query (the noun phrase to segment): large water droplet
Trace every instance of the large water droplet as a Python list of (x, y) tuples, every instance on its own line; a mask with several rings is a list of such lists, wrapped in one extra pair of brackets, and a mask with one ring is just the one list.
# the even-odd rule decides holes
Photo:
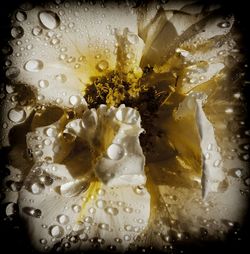
[(19, 12), (16, 12), (15, 16), (17, 21), (22, 22), (26, 20), (27, 16), (27, 14), (26, 13), (22, 11), (17, 11)]
[(107, 154), (109, 158), (113, 160), (117, 160), (121, 159), (124, 155), (124, 149), (121, 145), (117, 144), (112, 144), (108, 147), (107, 152)]
[(30, 207), (25, 207), (22, 209), (24, 213), (28, 215), (36, 218), (40, 218), (42, 214), (41, 210)]
[(106, 213), (112, 215), (117, 215), (119, 211), (117, 208), (113, 207), (106, 207), (105, 210)]
[(11, 67), (7, 69), (5, 75), (6, 73), (6, 77), (9, 79), (12, 79), (17, 77), (20, 73), (20, 69), (16, 67)]
[(5, 212), (7, 216), (10, 216), (16, 213), (17, 209), (17, 205), (16, 204), (11, 202), (12, 203), (9, 203), (6, 207)]
[(41, 70), (43, 67), (43, 62), (40, 60), (36, 59), (32, 59), (32, 60), (27, 61), (24, 66), (24, 69), (27, 71), (33, 72), (37, 72)]
[(109, 66), (109, 63), (105, 60), (103, 60), (99, 62), (96, 67), (97, 67), (98, 70), (102, 72), (103, 71), (107, 70)]
[(8, 114), (8, 118), (13, 122), (15, 123), (19, 123), (25, 120), (26, 118), (26, 112), (22, 109), (21, 109), (14, 108), (10, 110)]
[(16, 39), (20, 38), (24, 35), (24, 31), (22, 27), (20, 26), (16, 26), (12, 28), (11, 31), (11, 36)]
[(58, 215), (57, 220), (60, 224), (64, 225), (68, 223), (69, 221), (69, 217), (66, 215), (65, 215), (61, 214), (63, 215)]
[(56, 137), (57, 136), (57, 132), (56, 128), (49, 127), (49, 129), (48, 127), (45, 131), (45, 134), (49, 137)]
[(64, 229), (60, 226), (56, 225), (52, 226), (51, 226), (49, 230), (49, 232), (52, 237), (58, 238), (62, 237), (64, 233)]
[(59, 16), (55, 13), (51, 11), (43, 11), (39, 13), (39, 19), (42, 25), (47, 29), (53, 29), (57, 28), (60, 24), (60, 20)]
[(230, 22), (226, 21), (218, 23), (218, 25), (217, 26), (221, 28), (229, 28), (230, 26)]
[(45, 88), (49, 86), (49, 82), (46, 80), (39, 80), (38, 82), (38, 86), (41, 88)]

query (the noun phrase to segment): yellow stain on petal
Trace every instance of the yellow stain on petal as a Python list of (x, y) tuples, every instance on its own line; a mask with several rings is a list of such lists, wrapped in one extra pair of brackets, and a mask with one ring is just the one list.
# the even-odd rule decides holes
[(82, 223), (82, 219), (86, 213), (86, 207), (90, 200), (92, 199), (96, 200), (97, 199), (98, 189), (100, 189), (101, 185), (102, 185), (100, 181), (95, 181), (91, 182), (89, 187), (86, 193), (85, 194), (84, 200), (82, 204), (81, 210), (79, 216), (77, 220), (77, 223)]

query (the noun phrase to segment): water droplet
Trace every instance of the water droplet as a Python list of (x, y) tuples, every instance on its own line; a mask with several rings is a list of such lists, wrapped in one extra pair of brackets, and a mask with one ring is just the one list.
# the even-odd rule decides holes
[(145, 193), (145, 188), (142, 186), (138, 186), (134, 188), (133, 187), (134, 192), (139, 195), (144, 195)]
[(96, 202), (96, 206), (99, 208), (103, 209), (106, 205), (106, 201), (102, 200), (97, 200)]
[(16, 204), (11, 202), (12, 203), (9, 203), (6, 207), (5, 212), (7, 216), (10, 216), (16, 213), (17, 209), (17, 205)]
[(17, 123), (23, 122), (26, 118), (26, 112), (22, 109), (20, 109), (14, 108), (10, 110), (8, 114), (8, 117), (12, 122)]
[(33, 183), (30, 187), (31, 192), (34, 194), (36, 194), (36, 195), (41, 193), (43, 189), (43, 186), (39, 183)]
[(45, 130), (45, 134), (49, 137), (56, 137), (57, 136), (57, 132), (56, 128), (50, 127)]
[(124, 212), (128, 213), (132, 213), (133, 212), (133, 208), (129, 207), (124, 207), (123, 211), (124, 209)]
[(124, 235), (124, 240), (126, 241), (130, 241), (131, 239), (132, 238), (128, 235)]
[(217, 26), (221, 28), (229, 28), (230, 26), (230, 22), (226, 21), (218, 23), (218, 25)]
[(42, 28), (37, 26), (38, 27), (34, 27), (32, 30), (32, 34), (35, 36), (38, 36), (42, 34)]
[(69, 221), (69, 217), (66, 215), (61, 214), (63, 215), (59, 215), (57, 216), (57, 220), (60, 224), (64, 225), (68, 223)]
[(44, 245), (47, 244), (47, 240), (45, 239), (40, 239), (40, 243)]
[(33, 72), (37, 72), (41, 70), (43, 67), (43, 62), (40, 60), (36, 59), (32, 59), (32, 60), (27, 61), (24, 66), (24, 69), (27, 71)]
[(112, 144), (108, 147), (107, 152), (107, 156), (112, 160), (119, 160), (123, 157), (125, 152), (124, 153), (124, 149), (121, 145), (117, 144)]
[(99, 228), (105, 230), (109, 230), (109, 225), (105, 223), (100, 223), (98, 226)]
[(70, 95), (69, 101), (71, 105), (75, 106), (80, 104), (81, 100), (81, 98), (79, 96), (73, 95), (71, 97)]
[(85, 241), (89, 240), (88, 239), (88, 236), (85, 232), (79, 235), (80, 240)]
[(7, 69), (5, 73), (7, 78), (9, 79), (13, 79), (17, 77), (20, 73), (20, 69), (16, 67), (11, 67)]
[(92, 223), (93, 221), (92, 217), (91, 217), (88, 216), (84, 218), (84, 222), (88, 223)]
[(66, 75), (62, 74), (59, 74), (55, 76), (55, 79), (62, 83), (64, 83), (68, 80), (67, 79)]
[(116, 238), (113, 240), (117, 243), (122, 243), (122, 239), (118, 238)]
[(215, 167), (219, 167), (221, 163), (221, 160), (215, 160), (213, 166)]
[(88, 209), (88, 210), (90, 214), (94, 214), (96, 211), (96, 209), (92, 207)]
[(62, 237), (64, 233), (64, 229), (60, 226), (56, 225), (54, 225), (49, 228), (49, 232), (52, 237), (58, 238)]
[(16, 12), (15, 16), (17, 21), (22, 22), (26, 20), (27, 16), (27, 14), (26, 13), (22, 11), (17, 11), (19, 12)]
[(105, 60), (103, 60), (99, 62), (96, 67), (97, 67), (98, 70), (102, 72), (103, 71), (107, 70), (109, 66), (109, 63)]
[(49, 86), (49, 82), (46, 80), (39, 80), (38, 83), (39, 87), (42, 88), (47, 88)]
[(22, 209), (24, 213), (28, 215), (36, 218), (40, 218), (42, 214), (41, 210), (40, 209), (36, 209), (31, 207), (25, 207)]
[(24, 35), (24, 31), (22, 27), (20, 26), (16, 26), (12, 28), (11, 31), (11, 36), (16, 39), (20, 38)]
[(244, 181), (244, 183), (246, 186), (250, 186), (250, 177), (247, 177)]
[(105, 210), (106, 213), (112, 215), (117, 215), (119, 212), (117, 208), (113, 207), (106, 207)]
[(105, 194), (105, 190), (103, 189), (98, 189), (97, 194), (100, 196), (104, 196)]
[(60, 20), (59, 16), (55, 13), (51, 11), (43, 11), (39, 13), (39, 19), (41, 23), (46, 29), (51, 29), (49, 30), (57, 28), (60, 24)]
[(81, 207), (78, 205), (73, 205), (72, 208), (73, 212), (78, 213), (81, 211)]
[(40, 182), (43, 184), (48, 186), (52, 184), (53, 183), (53, 179), (49, 176), (47, 175), (43, 175), (39, 177)]

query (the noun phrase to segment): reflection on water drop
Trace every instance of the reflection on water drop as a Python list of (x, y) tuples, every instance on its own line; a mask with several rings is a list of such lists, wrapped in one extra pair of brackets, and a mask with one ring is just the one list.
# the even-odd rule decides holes
[(17, 123), (23, 122), (26, 118), (26, 112), (22, 109), (20, 109), (14, 108), (10, 110), (8, 114), (8, 117), (12, 122)]
[(43, 186), (39, 183), (33, 183), (30, 187), (31, 192), (34, 194), (36, 194), (36, 195), (41, 193), (43, 189)]
[(49, 228), (49, 232), (52, 237), (59, 238), (63, 236), (64, 232), (64, 230), (61, 226), (57, 225), (54, 225)]
[(7, 216), (10, 216), (16, 213), (17, 209), (17, 205), (16, 204), (11, 202), (12, 203), (9, 203), (6, 207), (5, 212)]
[(53, 29), (57, 28), (60, 24), (60, 19), (57, 14), (51, 11), (43, 11), (41, 12), (40, 12), (38, 16), (39, 16), (39, 19), (42, 25), (47, 29)]
[(60, 224), (64, 225), (68, 223), (69, 221), (69, 217), (66, 215), (65, 215), (61, 214), (63, 215), (58, 215), (57, 220)]
[(118, 210), (117, 208), (113, 207), (106, 207), (105, 210), (106, 213), (112, 215), (117, 215), (119, 211)]
[(5, 75), (6, 73), (6, 77), (9, 79), (13, 79), (17, 77), (20, 73), (20, 69), (16, 67), (11, 67), (7, 69)]
[(32, 60), (27, 61), (24, 66), (24, 69), (27, 71), (33, 72), (37, 72), (41, 70), (43, 67), (43, 62), (40, 60), (36, 59), (32, 59)]
[(52, 184), (53, 183), (53, 179), (49, 176), (47, 175), (43, 175), (39, 177), (40, 182), (43, 184), (48, 186)]
[(121, 145), (117, 144), (112, 144), (108, 147), (107, 152), (108, 157), (112, 160), (119, 160), (123, 157), (125, 152), (124, 153), (124, 149)]
[(121, 108), (117, 110), (116, 115), (115, 115), (117, 120), (123, 122), (127, 124), (136, 124), (136, 122), (140, 119), (139, 112), (132, 108), (125, 107), (127, 108)]
[(69, 101), (72, 106), (75, 106), (80, 104), (81, 100), (79, 96), (72, 95), (71, 97), (70, 95)]
[(17, 21), (22, 22), (26, 20), (27, 16), (27, 14), (26, 13), (22, 11), (17, 11), (19, 12), (16, 12), (15, 16)]
[(127, 35), (127, 39), (132, 45), (133, 43), (133, 45), (138, 43), (139, 41), (139, 39), (137, 35), (132, 33), (128, 33)]
[(46, 80), (40, 80), (39, 79), (38, 84), (40, 88), (45, 88), (49, 86), (49, 82)]
[(73, 205), (72, 208), (73, 212), (78, 213), (81, 211), (81, 207), (78, 205)]
[(106, 201), (102, 200), (97, 200), (96, 202), (96, 206), (99, 208), (103, 209), (106, 205)]
[(56, 137), (57, 133), (57, 130), (54, 128), (50, 127), (45, 130), (45, 134), (49, 137)]
[(101, 229), (104, 230), (109, 230), (109, 225), (105, 223), (101, 223), (97, 226)]
[(66, 82), (67, 80), (67, 79), (66, 75), (62, 74), (59, 74), (55, 76), (55, 79), (61, 82), (62, 83)]
[(246, 186), (250, 186), (250, 177), (247, 177), (244, 181), (244, 183)]
[(12, 28), (11, 31), (11, 36), (15, 39), (21, 38), (24, 34), (24, 31), (22, 27), (20, 26), (16, 26)]
[(40, 218), (42, 214), (41, 210), (30, 207), (25, 207), (22, 209), (24, 213), (28, 215), (36, 218)]
[(107, 70), (109, 66), (108, 62), (105, 60), (103, 60), (99, 62), (96, 67), (97, 67), (98, 70), (102, 72), (103, 71)]
[(85, 241), (89, 240), (88, 239), (88, 235), (85, 233), (83, 233), (79, 235), (80, 240)]
[(230, 23), (231, 22), (226, 21), (218, 23), (218, 25), (217, 26), (221, 28), (226, 28), (230, 27)]
[(42, 28), (37, 26), (38, 27), (34, 27), (32, 30), (32, 34), (35, 36), (38, 36), (42, 34)]

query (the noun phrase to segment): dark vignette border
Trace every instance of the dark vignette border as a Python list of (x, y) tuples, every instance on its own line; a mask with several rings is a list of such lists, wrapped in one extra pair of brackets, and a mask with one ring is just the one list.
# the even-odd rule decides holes
[[(208, 253), (216, 253), (236, 253), (238, 254), (249, 253), (250, 249), (250, 209), (248, 209), (247, 215), (241, 228), (233, 228), (231, 233), (230, 231), (228, 235), (226, 241), (220, 242), (216, 241), (210, 242), (197, 242), (187, 245), (178, 245), (176, 249), (169, 249), (163, 252), (166, 253)], [(6, 219), (5, 212), (5, 206), (0, 204), (0, 253), (19, 253), (32, 254), (37, 253), (30, 245), (27, 237), (24, 232), (24, 226), (17, 215), (14, 215)], [(224, 0), (199, 0), (203, 3), (220, 3), (226, 11), (232, 12), (236, 16), (237, 24), (236, 24), (242, 36), (242, 46), (241, 50), (245, 56), (246, 62), (246, 80), (250, 81), (250, 24), (249, 20), (250, 16), (250, 12), (247, 0), (238, 0), (233, 2)], [(0, 3), (0, 92), (4, 89), (3, 85), (4, 79), (4, 58), (1, 50), (4, 46), (10, 37), (10, 15), (21, 3), (28, 2), (38, 5), (41, 0), (5, 0)], [(8, 170), (3, 166), (7, 163), (6, 154), (8, 153), (8, 149), (2, 149), (0, 152), (0, 190), (1, 192), (2, 182), (3, 178), (9, 174)], [(243, 86), (243, 92), (245, 100), (247, 104), (247, 114), (246, 118), (247, 128), (250, 129), (250, 116), (249, 112), (250, 96), (250, 84)], [(136, 253), (159, 253), (152, 249), (143, 249), (138, 248)], [(151, 0), (135, 0), (138, 6)], [(85, 251), (80, 253), (98, 253), (98, 250), (92, 250), (87, 252)], [(3, 193), (0, 193), (0, 202), (4, 199)], [(250, 202), (250, 196), (248, 192), (248, 198)], [(94, 2), (99, 2), (98, 0)]]

